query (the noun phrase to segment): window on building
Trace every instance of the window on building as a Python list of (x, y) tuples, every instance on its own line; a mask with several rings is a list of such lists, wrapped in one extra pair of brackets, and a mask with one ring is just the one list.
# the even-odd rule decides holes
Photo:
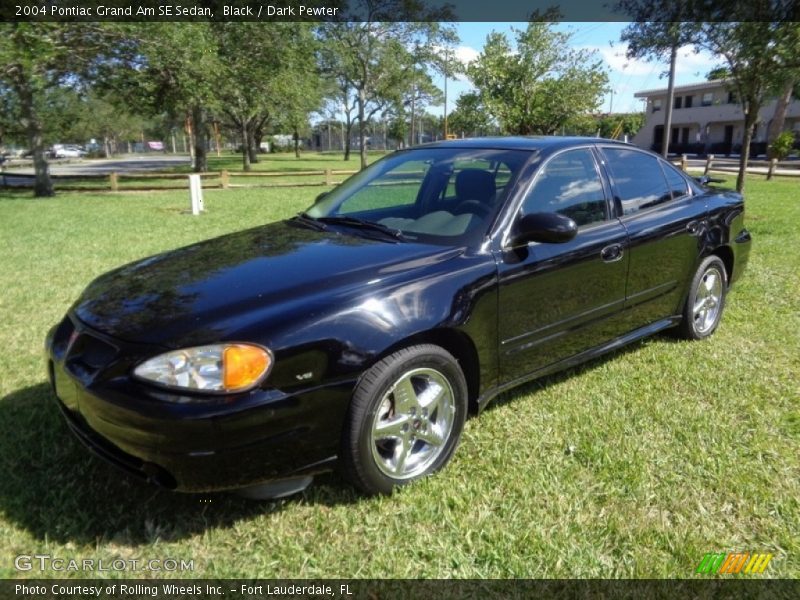
[(642, 210), (670, 201), (672, 197), (672, 191), (668, 185), (657, 157), (635, 150), (624, 148), (603, 148), (615, 187), (615, 191), (622, 208), (623, 215), (630, 215)]
[(687, 108), (691, 108), (693, 104), (693, 96), (686, 95), (684, 101), (684, 107)]
[(560, 153), (544, 165), (533, 187), (524, 200), (522, 209), (523, 215), (538, 212), (556, 212), (572, 218), (578, 226), (582, 226), (603, 221), (608, 218), (606, 201), (602, 183), (592, 152), (588, 149), (577, 149)]
[(738, 100), (737, 96), (735, 92), (732, 91), (728, 93), (727, 103), (730, 104), (738, 104)]
[(709, 93), (704, 93), (702, 97), (702, 106), (709, 106), (713, 104), (713, 93), (711, 92), (707, 92)]
[(682, 108), (682, 97), (677, 95), (674, 99), (674, 109), (678, 109)]
[(660, 99), (654, 99), (652, 102), (652, 112), (655, 112), (661, 110), (662, 106), (662, 100)]

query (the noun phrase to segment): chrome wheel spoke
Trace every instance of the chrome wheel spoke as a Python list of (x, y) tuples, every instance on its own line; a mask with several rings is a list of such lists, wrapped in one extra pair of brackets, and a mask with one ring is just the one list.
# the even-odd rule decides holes
[(698, 300), (696, 300), (696, 301), (693, 308), (693, 313), (696, 315), (700, 313), (704, 308), (706, 305), (706, 298), (702, 298)]
[(435, 426), (430, 425), (424, 430), (417, 431), (417, 438), (433, 446), (439, 447), (443, 445), (444, 439), (442, 435)]
[(395, 447), (394, 455), (392, 460), (391, 471), (397, 475), (402, 475), (405, 469), (406, 463), (413, 443), (406, 439), (401, 439)]
[(443, 386), (435, 382), (431, 382), (426, 388), (424, 392), (418, 397), (420, 407), (426, 410), (428, 415), (432, 414), (439, 408), (447, 393)]
[(408, 409), (418, 406), (418, 399), (413, 384), (410, 377), (404, 377), (397, 382), (393, 388), (392, 394), (394, 398), (394, 403), (395, 413), (405, 413)]
[(409, 418), (404, 415), (398, 417), (382, 420), (377, 423), (374, 429), (375, 435), (374, 434), (375, 439), (400, 438), (408, 431), (409, 425)]
[(705, 295), (710, 295), (716, 286), (717, 276), (715, 272), (709, 272), (706, 276), (704, 282), (704, 286), (706, 290), (707, 294)]

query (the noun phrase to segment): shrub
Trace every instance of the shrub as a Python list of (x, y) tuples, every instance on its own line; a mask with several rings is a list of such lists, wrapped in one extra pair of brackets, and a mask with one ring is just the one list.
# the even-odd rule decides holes
[(794, 135), (791, 131), (785, 131), (778, 135), (771, 145), (769, 154), (771, 158), (775, 158), (779, 160), (783, 160), (788, 157), (792, 150), (795, 142)]

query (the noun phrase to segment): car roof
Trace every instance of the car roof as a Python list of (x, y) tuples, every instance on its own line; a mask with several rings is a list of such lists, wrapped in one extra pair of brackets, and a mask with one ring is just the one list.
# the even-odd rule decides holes
[(565, 136), (511, 136), (509, 137), (490, 137), (468, 138), (441, 141), (424, 144), (423, 147), (472, 148), (510, 150), (553, 150), (590, 143), (616, 144), (624, 146), (631, 146), (629, 144), (615, 140), (593, 137)]

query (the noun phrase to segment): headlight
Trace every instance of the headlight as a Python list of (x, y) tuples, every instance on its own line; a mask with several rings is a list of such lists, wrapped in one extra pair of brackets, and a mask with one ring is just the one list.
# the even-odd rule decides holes
[(188, 348), (165, 353), (148, 360), (134, 369), (134, 376), (140, 379), (168, 387), (203, 392), (222, 393), (242, 391), (259, 383), (267, 374), (273, 362), (268, 350), (260, 346), (242, 343), (229, 343)]

